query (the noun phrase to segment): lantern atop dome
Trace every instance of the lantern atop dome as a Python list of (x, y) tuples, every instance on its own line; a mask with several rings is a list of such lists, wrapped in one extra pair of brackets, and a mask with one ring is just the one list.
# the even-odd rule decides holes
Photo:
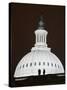
[(47, 37), (48, 32), (44, 29), (44, 25), (43, 18), (41, 15), (40, 20), (38, 23), (38, 29), (35, 30), (36, 40), (35, 47), (31, 48), (34, 50), (36, 49), (40, 50), (51, 49), (47, 47), (47, 39), (46, 41)]
[(38, 24), (38, 29), (44, 29), (44, 25), (43, 18), (41, 15), (40, 20)]

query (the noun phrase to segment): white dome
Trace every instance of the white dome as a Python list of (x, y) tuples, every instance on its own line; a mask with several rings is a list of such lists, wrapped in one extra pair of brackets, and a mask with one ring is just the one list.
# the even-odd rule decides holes
[(14, 77), (18, 77), (33, 76), (38, 75), (38, 70), (41, 70), (41, 75), (43, 75), (43, 70), (45, 70), (45, 76), (47, 74), (51, 74), (64, 73), (64, 70), (62, 64), (56, 55), (55, 55), (49, 51), (47, 50), (43, 51), (39, 50), (41, 51), (37, 50), (36, 52), (35, 50), (31, 52), (24, 56), (18, 64), (15, 71)]
[(35, 45), (31, 50), (31, 52), (26, 55), (21, 59), (16, 68), (14, 75), (15, 78), (18, 77), (34, 76), (38, 75), (39, 73), (39, 75), (54, 74), (64, 73), (63, 65), (62, 64), (56, 55), (55, 55), (49, 50), (51, 49), (47, 47), (47, 43), (46, 38), (48, 33), (45, 29), (44, 31), (43, 24), (43, 23), (41, 20), (40, 23), (38, 24), (40, 24), (39, 28), (35, 31), (36, 38), (36, 42)]

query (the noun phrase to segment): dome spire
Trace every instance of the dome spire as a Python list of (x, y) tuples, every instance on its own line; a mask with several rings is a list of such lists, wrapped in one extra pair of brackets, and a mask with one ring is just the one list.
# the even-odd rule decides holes
[(38, 24), (38, 29), (44, 29), (44, 27), (43, 16), (40, 16), (40, 20)]

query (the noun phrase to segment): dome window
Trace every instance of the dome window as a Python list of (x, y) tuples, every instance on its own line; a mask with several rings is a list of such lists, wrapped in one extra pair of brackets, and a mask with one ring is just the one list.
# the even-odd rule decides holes
[(58, 67), (59, 69), (59, 64)]
[(49, 62), (47, 64), (49, 67)]
[(43, 65), (45, 65), (45, 62), (43, 62)]
[(21, 65), (20, 68), (21, 70)]
[(28, 67), (28, 64), (26, 64), (26, 67)]
[(24, 69), (24, 65), (23, 63), (23, 67)]
[(51, 63), (52, 68), (53, 67), (53, 63)]
[(32, 63), (30, 63), (30, 66), (32, 66)]
[(55, 66), (56, 68), (56, 63)]
[(41, 62), (39, 62), (39, 65), (41, 65)]
[(36, 67), (36, 62), (34, 64)]

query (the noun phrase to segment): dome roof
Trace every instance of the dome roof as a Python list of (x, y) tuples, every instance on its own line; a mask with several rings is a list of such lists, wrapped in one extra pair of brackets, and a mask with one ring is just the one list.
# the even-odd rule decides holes
[(58, 58), (57, 56), (52, 53), (50, 48), (47, 47), (47, 41), (46, 40), (48, 32), (45, 30), (44, 31), (42, 20), (41, 20), (39, 24), (40, 26), (39, 27), (35, 32), (36, 38), (36, 42), (34, 46), (31, 50), (31, 52), (30, 52), (21, 59), (16, 68), (14, 75), (15, 79), (17, 77), (23, 77), (30, 76), (41, 75), (46, 74), (44, 75), (49, 74), (55, 74), (64, 73), (63, 65), (62, 64)]
[(38, 75), (38, 71), (39, 69), (42, 70), (41, 73), (41, 75), (43, 75), (43, 71), (45, 68), (45, 74), (51, 74), (64, 73), (64, 70), (62, 64), (56, 55), (55, 56), (52, 52), (45, 50), (47, 51), (42, 51), (36, 50), (38, 51), (33, 51), (29, 53), (22, 58), (18, 64), (16, 69), (15, 72), (14, 77), (22, 77), (29, 76)]

